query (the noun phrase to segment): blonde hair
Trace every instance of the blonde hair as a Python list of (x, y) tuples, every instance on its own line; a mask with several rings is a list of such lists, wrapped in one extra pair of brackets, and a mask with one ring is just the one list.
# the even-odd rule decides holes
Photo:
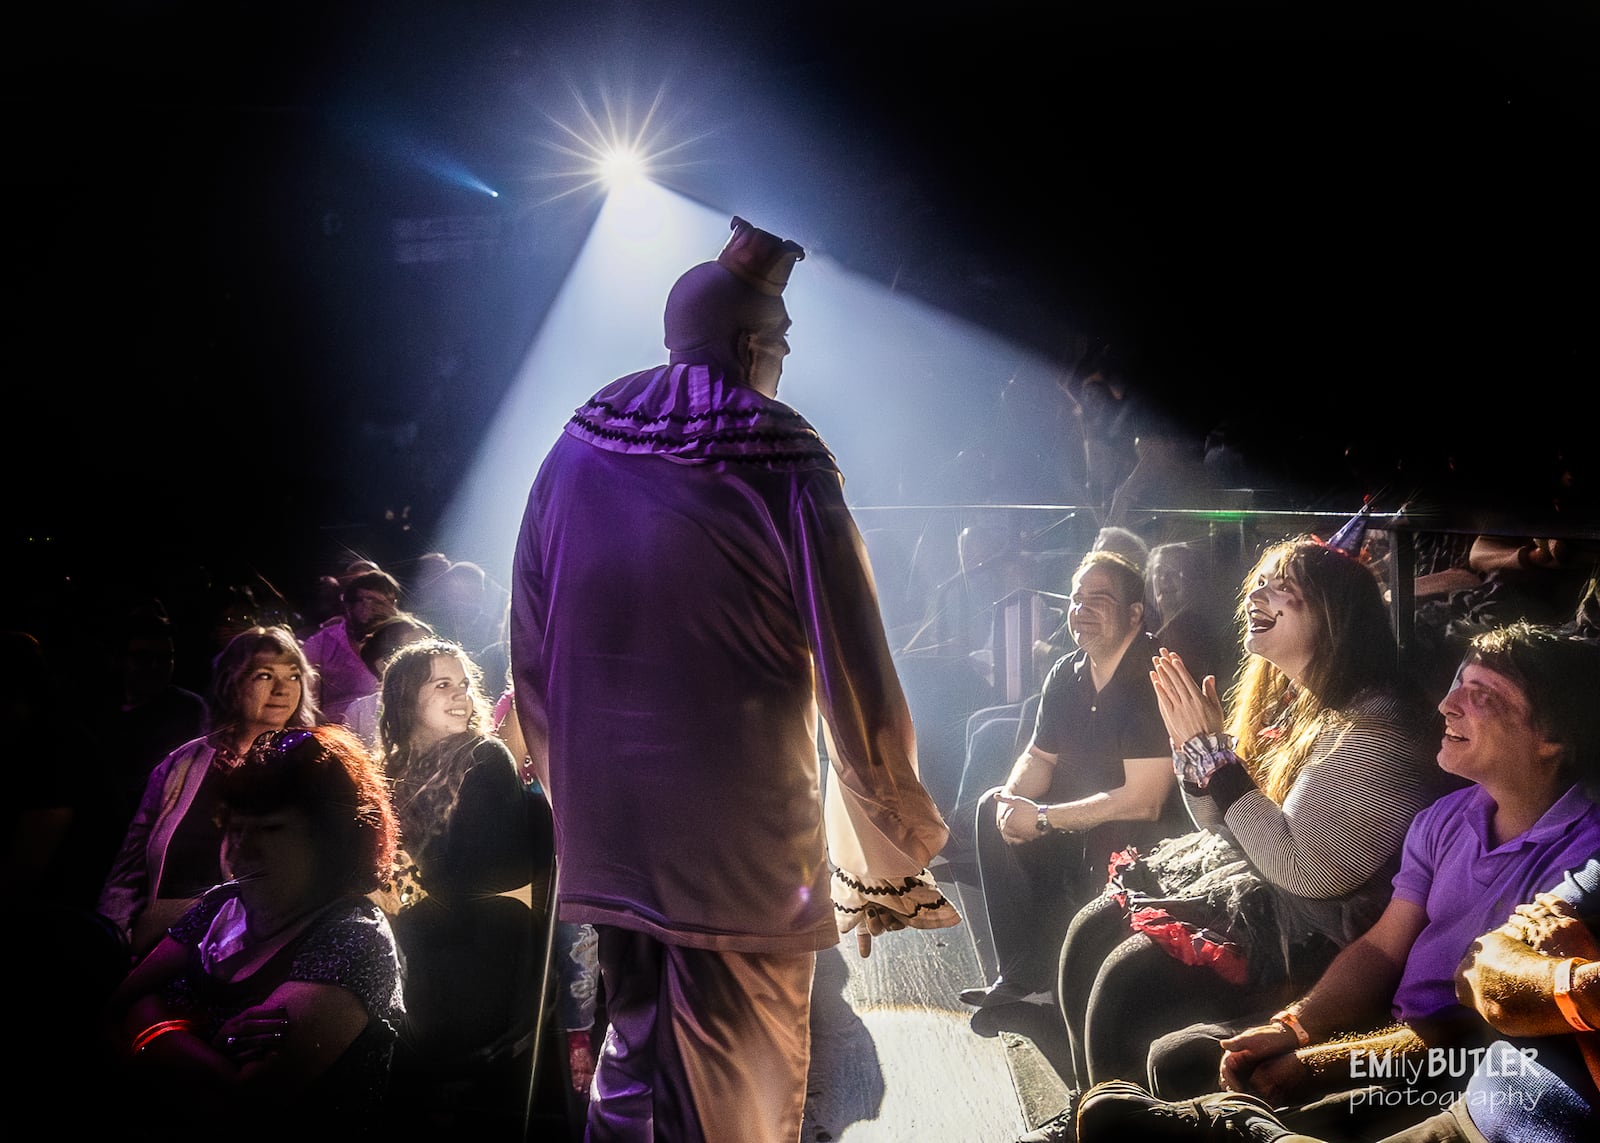
[(1316, 741), (1323, 733), (1342, 729), (1350, 724), (1346, 709), (1364, 690), (1398, 688), (1401, 679), (1394, 635), (1379, 584), (1372, 572), (1355, 558), (1331, 548), (1313, 536), (1299, 536), (1268, 547), (1242, 584), (1236, 613), (1241, 625), (1248, 622), (1249, 597), (1259, 579), (1285, 578), (1299, 590), (1316, 631), (1311, 658), (1301, 679), (1293, 680), (1264, 656), (1249, 654), (1228, 697), (1231, 714), (1227, 730), (1237, 738), (1237, 751), (1265, 795), (1281, 805), (1310, 758)]

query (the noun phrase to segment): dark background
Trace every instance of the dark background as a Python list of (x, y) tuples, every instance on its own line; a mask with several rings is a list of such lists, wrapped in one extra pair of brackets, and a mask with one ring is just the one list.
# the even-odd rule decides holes
[[(1464, 528), (1500, 512), (1535, 527), (1594, 529), (1595, 18), (1583, 4), (1453, 5), (1435, 12), (1400, 5), (779, 3), (148, 2), (44, 9), (19, 17), (11, 43), (9, 195), (12, 239), (11, 534), (19, 557), (53, 577), (103, 566), (239, 562), (291, 578), (354, 550), (392, 561), (435, 546), (431, 532), (599, 206), (594, 195), (561, 190), (558, 118), (605, 92), (638, 108), (662, 92), (657, 123), (687, 138), (670, 181), (689, 196), (763, 223), (773, 217), (845, 265), (1069, 366), (1087, 339), (1138, 347), (1144, 386), (1199, 431), (1227, 417), (1248, 433), (1291, 501), (1351, 507), (1372, 490), (1422, 497)], [(465, 230), (468, 258), (403, 265), (398, 227), (420, 219)], [(495, 201), (442, 178), (421, 156), (448, 157), (503, 192)]]

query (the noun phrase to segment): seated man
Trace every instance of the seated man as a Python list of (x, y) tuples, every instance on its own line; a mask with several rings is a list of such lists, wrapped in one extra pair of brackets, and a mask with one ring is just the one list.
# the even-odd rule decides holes
[(987, 792), (979, 802), (976, 821), (979, 873), (997, 961), (997, 978), (990, 987), (965, 990), (960, 999), (980, 1008), (972, 1026), (982, 1034), (995, 1035), (1000, 1027), (991, 1010), (1052, 989), (1061, 942), (1074, 911), (1107, 883), (1109, 855), (1131, 845), (1147, 845), (1186, 825), (1170, 761), (1170, 748), (1148, 679), (1149, 662), (1156, 649), (1144, 625), (1144, 584), (1140, 572), (1125, 559), (1106, 550), (1087, 554), (1073, 575), (1067, 622), (1079, 650), (1057, 661), (1044, 682), (1033, 736), (1003, 785)]
[[(1592, 713), (1593, 696), (1600, 691), (1600, 652), (1549, 630), (1520, 623), (1479, 635), (1440, 708), (1445, 718), (1440, 767), (1474, 783), (1442, 798), (1419, 814), (1408, 833), (1393, 898), (1374, 927), (1340, 953), (1304, 999), (1284, 1008), (1270, 1022), (1221, 1040), (1223, 1087), (1267, 1098), (1294, 1128), (1343, 1135), (1359, 1130), (1365, 1139), (1409, 1123), (1424, 1102), (1446, 1105), (1472, 1048), (1482, 1048), (1490, 1036), (1481, 1016), (1459, 1002), (1455, 968), (1483, 934), (1541, 888), (1600, 852), (1600, 808), (1589, 795), (1600, 786), (1600, 723)], [(1172, 1063), (1208, 1044), (1215, 1060), (1216, 1029), (1199, 1027), (1164, 1037), (1150, 1049), (1151, 1086), (1165, 1096), (1184, 1072)], [(1377, 1015), (1387, 1006), (1393, 1023), (1382, 1024)]]
[[(1523, 1143), (1530, 1140), (1573, 1140), (1593, 1136), (1600, 1124), (1600, 998), (1600, 859), (1599, 855), (1567, 873), (1558, 887), (1517, 908), (1508, 922), (1477, 940), (1455, 975), (1458, 995), (1501, 1035), (1479, 1056), (1462, 1093), (1445, 1108), (1389, 1135), (1382, 1143)], [(1135, 1085), (1113, 1080), (1086, 1093), (1078, 1113), (1079, 1143), (1127, 1138), (1252, 1140), (1258, 1143), (1309, 1141), (1312, 1137), (1294, 1132), (1257, 1097), (1224, 1092), (1182, 1102), (1160, 1101)]]

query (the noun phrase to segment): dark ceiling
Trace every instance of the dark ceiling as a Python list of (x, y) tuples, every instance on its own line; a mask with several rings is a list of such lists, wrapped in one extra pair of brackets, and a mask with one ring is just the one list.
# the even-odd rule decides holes
[[(54, 477), (23, 511), (24, 530), (234, 544), (265, 529), (362, 534), (387, 509), (407, 505), (424, 532), (519, 362), (595, 206), (582, 194), (550, 202), (559, 118), (579, 104), (660, 102), (657, 124), (687, 136), (672, 185), (707, 203), (783, 226), (853, 268), (1068, 364), (1085, 336), (1139, 348), (1147, 386), (1199, 425), (1235, 417), (1282, 457), (1367, 466), (1352, 482), (1459, 479), (1468, 499), (1502, 487), (1542, 513), (1548, 473), (1586, 450), (1593, 413), (1595, 17), (1581, 5), (1454, 5), (1439, 17), (1333, 4), (1070, 4), (503, 2), (146, 2), (34, 13), (14, 38), (12, 231), (23, 269), (18, 331), (29, 360), (17, 422)], [(418, 286), (392, 264), (397, 219), (472, 217), (485, 203), (418, 161), (446, 157), (500, 188), (498, 253)], [(405, 442), (408, 431), (433, 443), (388, 469), (368, 462), (374, 439)]]

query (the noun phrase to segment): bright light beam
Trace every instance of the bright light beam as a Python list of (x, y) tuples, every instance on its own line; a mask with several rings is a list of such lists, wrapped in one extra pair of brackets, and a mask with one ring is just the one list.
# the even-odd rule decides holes
[(597, 171), (604, 185), (611, 190), (626, 188), (648, 178), (648, 167), (643, 157), (630, 146), (607, 147), (597, 163)]
[[(1047, 368), (1049, 363), (996, 336), (851, 272), (817, 251), (797, 269), (784, 296), (795, 324), (778, 399), (790, 403), (813, 423), (841, 462), (851, 505), (923, 503), (939, 466), (966, 444), (993, 419), (997, 393), (1019, 368)], [(662, 310), (671, 285), (686, 268), (713, 257), (727, 239), (731, 211), (708, 208), (644, 179), (625, 193), (609, 194), (488, 430), (476, 457), (440, 521), (437, 548), (481, 563), (501, 583), (508, 582), (512, 551), (529, 487), (545, 454), (572, 413), (596, 390), (616, 377), (663, 363)], [(782, 222), (759, 219), (784, 234)]]
[(565, 141), (542, 140), (540, 144), (568, 161), (554, 169), (530, 177), (536, 181), (546, 180), (569, 185), (545, 198), (540, 205), (596, 187), (608, 192), (629, 188), (642, 181), (668, 182), (673, 171), (688, 165), (681, 152), (710, 132), (670, 142), (671, 128), (661, 120), (665, 91), (659, 89), (635, 127), (635, 114), (625, 104), (620, 107), (606, 91), (601, 93), (599, 111), (592, 109), (575, 87), (570, 86), (577, 105), (578, 119), (576, 126), (547, 113), (547, 120), (565, 136)]

